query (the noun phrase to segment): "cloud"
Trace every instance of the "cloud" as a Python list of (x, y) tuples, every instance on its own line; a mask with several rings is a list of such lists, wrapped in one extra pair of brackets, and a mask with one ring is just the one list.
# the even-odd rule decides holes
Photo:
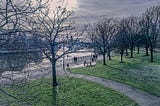
[(87, 20), (85, 21), (92, 20), (93, 20), (104, 17), (123, 17), (133, 15), (137, 15), (142, 13), (146, 10), (145, 9), (149, 7), (157, 4), (160, 3), (160, 1), (158, 0), (77, 0), (78, 7), (77, 7), (75, 16), (80, 17), (76, 19), (78, 19), (82, 21)]

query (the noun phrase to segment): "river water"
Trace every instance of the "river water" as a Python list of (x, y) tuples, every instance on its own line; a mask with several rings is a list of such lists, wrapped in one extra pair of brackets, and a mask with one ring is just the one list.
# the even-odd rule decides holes
[(40, 63), (42, 60), (42, 53), (35, 51), (33, 51), (28, 53), (24, 52), (0, 52), (0, 71), (19, 71), (23, 69), (26, 65), (27, 64), (32, 63), (30, 62)]

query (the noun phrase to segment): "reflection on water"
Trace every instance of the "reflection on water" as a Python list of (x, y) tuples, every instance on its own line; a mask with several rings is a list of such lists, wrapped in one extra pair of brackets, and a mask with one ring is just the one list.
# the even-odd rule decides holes
[(42, 62), (42, 53), (37, 51), (33, 51), (31, 52), (26, 52), (28, 53), (24, 52), (10, 52), (0, 53), (0, 71), (20, 71), (24, 69), (22, 68), (24, 68), (26, 64), (33, 62), (38, 63)]

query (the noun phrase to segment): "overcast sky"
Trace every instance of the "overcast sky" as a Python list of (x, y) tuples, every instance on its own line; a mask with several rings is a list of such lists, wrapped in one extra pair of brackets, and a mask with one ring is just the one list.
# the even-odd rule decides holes
[(78, 20), (85, 21), (93, 20), (98, 19), (104, 17), (123, 17), (132, 15), (136, 15), (140, 14), (144, 12), (146, 8), (157, 4), (160, 3), (160, 0), (77, 0), (76, 7), (76, 16), (79, 17)]

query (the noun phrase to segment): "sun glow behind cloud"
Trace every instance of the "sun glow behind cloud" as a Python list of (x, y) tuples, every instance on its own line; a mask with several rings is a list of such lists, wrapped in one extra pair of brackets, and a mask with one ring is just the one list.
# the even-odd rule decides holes
[(50, 1), (49, 5), (50, 3), (50, 8), (53, 9), (57, 7), (58, 6), (65, 6), (67, 9), (75, 11), (77, 9), (78, 5), (78, 4), (77, 0), (54, 0)]
[(65, 0), (65, 3), (70, 7), (68, 8), (76, 9), (78, 5), (78, 4), (77, 0)]

